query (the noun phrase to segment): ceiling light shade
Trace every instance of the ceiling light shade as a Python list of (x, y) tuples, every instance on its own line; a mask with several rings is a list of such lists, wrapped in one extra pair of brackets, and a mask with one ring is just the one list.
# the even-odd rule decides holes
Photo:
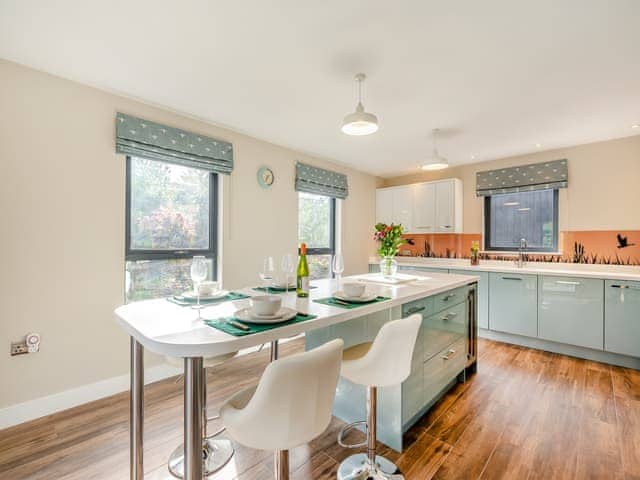
[(436, 137), (440, 129), (435, 129), (432, 131), (433, 135), (433, 152), (430, 158), (426, 163), (421, 166), (421, 169), (427, 171), (440, 170), (445, 169), (449, 167), (449, 163), (447, 159), (441, 156), (438, 152), (436, 145)]
[(356, 136), (368, 135), (376, 132), (379, 129), (377, 117), (373, 114), (366, 112), (362, 103), (362, 83), (366, 77), (363, 73), (355, 75), (355, 79), (358, 84), (358, 103), (355, 112), (345, 116), (341, 130), (344, 134)]

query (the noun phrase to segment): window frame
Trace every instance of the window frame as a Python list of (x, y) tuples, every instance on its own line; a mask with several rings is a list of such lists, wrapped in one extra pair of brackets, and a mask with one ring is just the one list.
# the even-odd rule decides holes
[[(217, 236), (218, 224), (218, 174), (209, 171), (209, 246), (205, 249), (185, 249), (158, 251), (159, 250), (149, 250), (131, 249), (131, 195), (132, 177), (131, 173), (133, 156), (127, 155), (126, 160), (125, 226), (125, 261), (158, 260), (172, 260), (192, 258), (193, 256), (200, 255), (204, 256), (212, 261), (212, 269), (211, 276), (214, 281), (217, 277), (217, 254), (218, 240)], [(147, 160), (163, 161), (144, 158)], [(198, 169), (195, 167), (185, 167), (191, 168)]]
[(317, 248), (307, 247), (307, 255), (335, 255), (336, 240), (335, 236), (336, 230), (336, 198), (330, 196), (330, 229), (329, 233), (330, 241), (330, 247)]
[[(518, 252), (520, 248), (516, 247), (511, 248), (505, 247), (495, 247), (491, 246), (491, 201), (492, 195), (488, 195), (484, 197), (484, 233), (483, 237), (484, 241), (484, 251), (495, 252)], [(554, 233), (552, 246), (547, 248), (535, 248), (527, 247), (524, 251), (529, 252), (553, 253), (558, 252), (559, 238), (559, 189), (553, 189), (553, 209), (552, 216)], [(522, 194), (527, 192), (518, 192)]]

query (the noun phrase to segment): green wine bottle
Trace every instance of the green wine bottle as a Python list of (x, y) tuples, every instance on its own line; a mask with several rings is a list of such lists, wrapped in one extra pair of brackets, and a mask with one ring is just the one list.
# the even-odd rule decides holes
[(309, 268), (306, 256), (307, 252), (307, 248), (305, 243), (300, 244), (300, 256), (298, 265), (297, 270), (297, 286), (296, 291), (298, 297), (309, 297)]

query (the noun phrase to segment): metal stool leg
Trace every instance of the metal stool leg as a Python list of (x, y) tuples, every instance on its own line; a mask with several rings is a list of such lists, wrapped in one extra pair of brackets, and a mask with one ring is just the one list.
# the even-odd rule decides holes
[(377, 417), (376, 413), (377, 403), (377, 391), (376, 387), (367, 387), (367, 452), (349, 456), (340, 464), (337, 476), (338, 480), (384, 480), (393, 478), (395, 480), (405, 479), (402, 475), (398, 473), (398, 468), (394, 463), (383, 457), (376, 455), (376, 426)]
[[(207, 396), (207, 372), (203, 367), (201, 382), (202, 386), (200, 390), (201, 394), (200, 400), (202, 407), (201, 413), (202, 417), (201, 419), (202, 459), (203, 463), (202, 468), (202, 474), (207, 477), (218, 471), (228, 463), (234, 454), (234, 450), (231, 441), (227, 439), (215, 439), (213, 438), (224, 431), (224, 428), (208, 437)], [(171, 454), (168, 465), (169, 471), (172, 475), (178, 478), (184, 478), (184, 445), (179, 445)]]

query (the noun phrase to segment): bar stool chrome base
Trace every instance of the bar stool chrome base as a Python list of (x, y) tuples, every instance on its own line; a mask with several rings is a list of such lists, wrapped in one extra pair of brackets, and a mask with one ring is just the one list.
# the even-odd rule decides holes
[(337, 476), (338, 480), (398, 480), (403, 480), (404, 476), (399, 473), (396, 464), (381, 456), (375, 456), (375, 465), (372, 464), (365, 453), (348, 456), (339, 466)]
[[(234, 449), (230, 440), (226, 439), (206, 439), (203, 443), (203, 472), (204, 476), (209, 476), (223, 468), (230, 460), (234, 453)], [(169, 472), (174, 476), (181, 479), (184, 479), (184, 449), (182, 444), (174, 450), (169, 459), (168, 466)]]

